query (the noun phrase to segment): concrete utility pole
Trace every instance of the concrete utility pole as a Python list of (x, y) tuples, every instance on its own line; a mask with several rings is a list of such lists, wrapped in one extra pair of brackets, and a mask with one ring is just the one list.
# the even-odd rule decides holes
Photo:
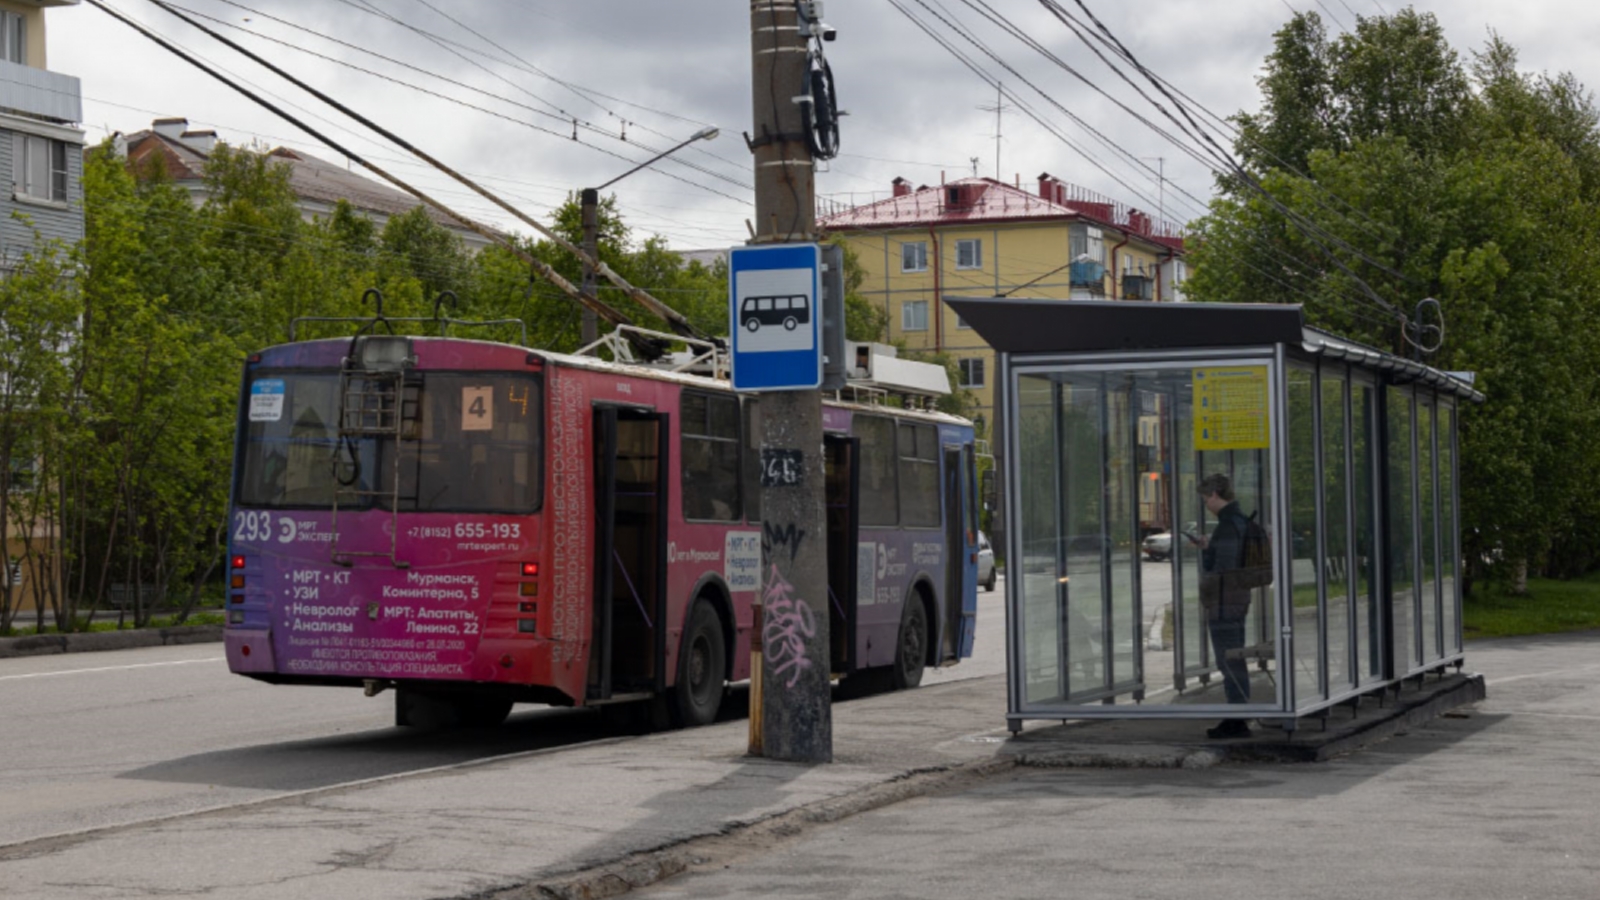
[[(753, 703), (751, 754), (802, 762), (832, 761), (831, 682), (822, 413), (820, 391), (771, 391), (760, 398), (760, 438), (764, 486), (780, 479), (766, 477), (774, 465), (800, 472), (781, 486), (762, 487), (763, 547), (763, 587), (756, 619), (763, 643), (760, 703)], [(750, 140), (754, 158), (756, 211), (754, 244), (803, 243), (815, 241), (814, 169), (801, 109), (794, 99), (808, 91), (807, 39), (801, 35), (798, 5), (790, 0), (751, 0), (754, 133)]]

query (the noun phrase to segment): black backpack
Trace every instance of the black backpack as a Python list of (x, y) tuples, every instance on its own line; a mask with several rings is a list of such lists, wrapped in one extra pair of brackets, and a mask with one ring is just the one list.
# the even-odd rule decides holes
[(1241, 555), (1239, 568), (1227, 574), (1230, 587), (1249, 589), (1271, 585), (1273, 579), (1271, 545), (1269, 536), (1256, 519), (1256, 513), (1246, 518), (1241, 538)]

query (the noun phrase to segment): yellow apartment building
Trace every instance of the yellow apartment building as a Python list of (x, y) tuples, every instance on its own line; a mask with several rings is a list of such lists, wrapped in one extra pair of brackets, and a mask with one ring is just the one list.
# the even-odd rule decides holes
[(1111, 199), (1061, 181), (1046, 173), (1039, 176), (1036, 192), (981, 176), (921, 188), (896, 178), (890, 197), (857, 206), (819, 201), (819, 226), (829, 235), (842, 236), (868, 274), (860, 292), (887, 312), (889, 337), (910, 349), (946, 351), (958, 358), (964, 387), (976, 395), (984, 423), (994, 422), (995, 353), (942, 302), (945, 296), (1181, 301), (1186, 274), (1181, 230)]

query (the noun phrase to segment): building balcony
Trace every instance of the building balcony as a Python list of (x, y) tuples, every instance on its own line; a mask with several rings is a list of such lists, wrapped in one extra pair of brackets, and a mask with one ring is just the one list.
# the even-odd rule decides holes
[(1105, 266), (1099, 262), (1082, 261), (1070, 263), (1070, 284), (1074, 287), (1088, 287), (1103, 291), (1106, 271)]
[(82, 103), (80, 81), (77, 77), (0, 60), (0, 111), (60, 123), (77, 123), (82, 121)]

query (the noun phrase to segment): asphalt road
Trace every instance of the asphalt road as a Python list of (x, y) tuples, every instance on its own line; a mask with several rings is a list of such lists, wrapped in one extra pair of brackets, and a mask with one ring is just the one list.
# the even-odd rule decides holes
[[(518, 706), (504, 727), (482, 731), (432, 732), (393, 728), (392, 693), (368, 699), (355, 689), (272, 686), (228, 673), (219, 643), (0, 660), (0, 761), (0, 846), (47, 836), (254, 803), (299, 792), (474, 763), (510, 754), (575, 745), (614, 736), (592, 711)], [(925, 673), (925, 685), (1004, 672), (1003, 587), (994, 592), (981, 592), (974, 656), (957, 666)], [(749, 699), (744, 689), (734, 689), (724, 707), (727, 717), (743, 716)]]

